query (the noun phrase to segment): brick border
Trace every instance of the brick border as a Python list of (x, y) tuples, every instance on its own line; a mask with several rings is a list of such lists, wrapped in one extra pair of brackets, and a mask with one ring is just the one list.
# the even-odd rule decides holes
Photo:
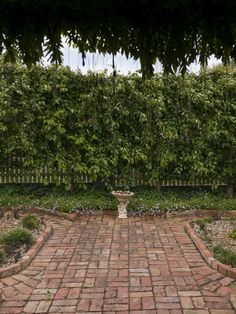
[(180, 217), (195, 217), (210, 216), (221, 217), (219, 216), (230, 217), (236, 217), (236, 210), (224, 210), (226, 211), (221, 210), (207, 209), (209, 210), (200, 209), (194, 210), (188, 209), (190, 210), (182, 211), (178, 211), (173, 213), (169, 212), (166, 213), (166, 217), (167, 219), (171, 218)]
[(41, 248), (46, 240), (48, 239), (52, 232), (52, 226), (48, 225), (40, 236), (36, 241), (35, 243), (26, 253), (17, 263), (15, 263), (3, 268), (0, 268), (0, 279), (6, 277), (14, 275), (28, 266)]
[(49, 209), (33, 207), (30, 207), (26, 209), (26, 211), (35, 212), (40, 212), (46, 214), (48, 214), (54, 216), (60, 217), (64, 219), (67, 219), (71, 221), (75, 221), (78, 216), (78, 214), (77, 212), (69, 213), (65, 213), (57, 211), (53, 211)]
[(233, 279), (236, 279), (236, 268), (232, 268), (231, 266), (223, 264), (215, 259), (212, 254), (207, 248), (204, 243), (196, 233), (192, 227), (191, 226), (189, 222), (187, 222), (184, 227), (185, 230), (197, 248), (204, 259), (210, 267), (216, 270), (220, 273)]
[[(69, 219), (67, 220), (73, 221), (77, 218), (78, 214), (77, 212), (67, 213), (65, 213), (57, 211), (51, 211), (53, 210), (37, 207), (27, 207), (26, 205), (25, 209), (19, 209), (19, 211), (24, 212), (40, 212), (46, 214), (48, 214), (54, 216), (60, 217), (64, 219)], [(13, 208), (11, 207), (0, 207), (0, 211), (7, 212), (5, 211), (9, 211)]]

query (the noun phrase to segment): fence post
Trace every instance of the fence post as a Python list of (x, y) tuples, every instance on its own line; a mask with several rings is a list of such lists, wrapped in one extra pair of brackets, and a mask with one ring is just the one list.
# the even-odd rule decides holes
[(233, 197), (234, 193), (234, 183), (230, 181), (228, 181), (227, 184), (227, 194), (229, 197)]
[(156, 190), (157, 192), (161, 192), (161, 183), (159, 180), (156, 185)]

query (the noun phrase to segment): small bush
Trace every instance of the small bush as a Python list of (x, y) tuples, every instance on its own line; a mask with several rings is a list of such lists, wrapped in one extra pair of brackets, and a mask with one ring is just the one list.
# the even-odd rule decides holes
[(236, 240), (236, 229), (234, 229), (229, 235), (229, 237), (235, 240)]
[(31, 230), (39, 229), (39, 222), (38, 218), (34, 215), (29, 215), (27, 216), (22, 219), (22, 223), (23, 227), (28, 229)]
[(210, 217), (211, 218), (206, 218), (198, 219), (194, 220), (194, 223), (198, 225), (199, 225), (199, 227), (203, 230), (205, 229), (206, 225), (213, 222), (214, 220), (214, 219)]
[(236, 267), (236, 253), (228, 249), (223, 248), (221, 245), (218, 245), (213, 248), (213, 252), (216, 259), (222, 263)]
[(6, 253), (7, 251), (8, 253), (25, 244), (27, 247), (31, 246), (34, 242), (35, 241), (30, 231), (26, 229), (22, 228), (16, 228), (7, 232), (0, 237), (0, 241), (3, 245), (5, 249)]
[(5, 252), (1, 250), (0, 251), (0, 264), (2, 264), (4, 260), (5, 256)]

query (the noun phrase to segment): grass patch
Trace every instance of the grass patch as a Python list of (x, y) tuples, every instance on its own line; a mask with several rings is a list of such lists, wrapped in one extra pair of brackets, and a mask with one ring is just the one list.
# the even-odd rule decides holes
[(236, 253), (235, 253), (232, 251), (221, 246), (222, 245), (218, 245), (213, 248), (214, 257), (219, 261), (224, 264), (231, 265), (232, 267), (236, 267)]

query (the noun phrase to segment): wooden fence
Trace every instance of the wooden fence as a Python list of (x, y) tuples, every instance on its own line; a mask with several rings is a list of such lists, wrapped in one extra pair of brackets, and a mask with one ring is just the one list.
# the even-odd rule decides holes
[[(58, 182), (65, 183), (64, 176), (60, 174), (56, 179), (55, 175), (47, 174), (38, 175), (31, 173), (15, 173), (13, 174), (0, 172), (0, 184), (13, 183), (50, 183), (48, 184)], [(179, 179), (172, 179), (168, 180), (162, 180), (160, 183), (161, 186), (210, 186), (214, 184), (223, 185), (227, 185), (223, 182), (210, 182), (206, 180), (202, 179), (183, 180)], [(146, 180), (139, 178), (133, 178), (132, 181), (132, 185), (137, 186), (150, 185)], [(76, 178), (75, 182), (88, 183), (94, 183), (87, 175), (82, 175)], [(115, 185), (125, 185), (126, 183), (124, 179), (115, 179)], [(154, 182), (152, 185), (155, 186), (159, 184)]]
[[(20, 165), (21, 161), (18, 157), (17, 160), (10, 161), (6, 164), (4, 168), (0, 168), (0, 184), (13, 183), (53, 183), (57, 182), (61, 183), (65, 183), (65, 177), (63, 172), (59, 173), (45, 166), (40, 169), (40, 174), (38, 174), (34, 171), (24, 171)], [(214, 184), (221, 185), (227, 185), (223, 182), (209, 182), (209, 180), (199, 178), (195, 179), (189, 180), (178, 179), (162, 180), (159, 184), (162, 186), (177, 186), (210, 186)], [(132, 184), (128, 184), (131, 185), (138, 186), (149, 185), (148, 180), (144, 178), (133, 169), (132, 180)], [(94, 181), (87, 175), (82, 175), (74, 178), (74, 182), (87, 183), (91, 183)], [(125, 180), (117, 178), (115, 181), (115, 185), (122, 185), (126, 184)], [(159, 182), (155, 182), (151, 185), (157, 186)]]

